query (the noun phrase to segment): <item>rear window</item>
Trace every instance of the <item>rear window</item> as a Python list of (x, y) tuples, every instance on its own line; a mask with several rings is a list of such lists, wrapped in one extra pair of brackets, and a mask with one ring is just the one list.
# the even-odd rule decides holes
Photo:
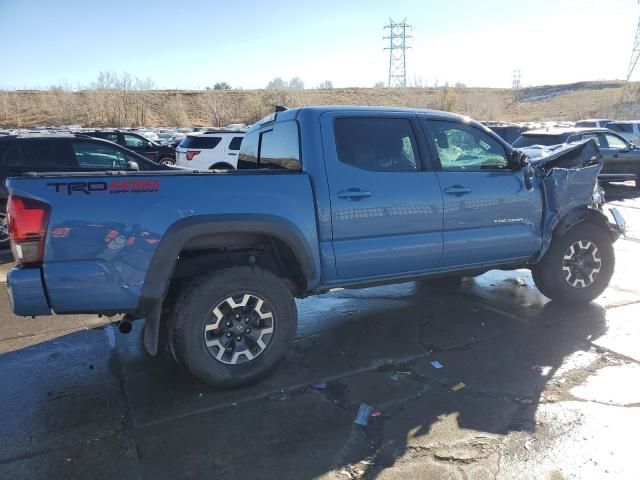
[(276, 122), (272, 127), (248, 133), (242, 140), (238, 160), (238, 169), (250, 169), (261, 168), (295, 170), (300, 170), (300, 152), (297, 123), (294, 121)]
[(561, 144), (565, 142), (564, 136), (558, 135), (522, 135), (511, 145), (516, 148), (520, 148), (527, 147), (535, 145), (540, 145), (549, 146), (554, 145)]
[(212, 149), (216, 147), (221, 141), (221, 137), (218, 137), (187, 135), (181, 142), (179, 146), (184, 148), (197, 149)]
[(620, 124), (613, 123), (609, 123), (608, 125), (607, 123), (607, 128), (613, 131), (623, 133), (633, 133), (633, 125), (631, 124), (626, 124), (618, 123)]

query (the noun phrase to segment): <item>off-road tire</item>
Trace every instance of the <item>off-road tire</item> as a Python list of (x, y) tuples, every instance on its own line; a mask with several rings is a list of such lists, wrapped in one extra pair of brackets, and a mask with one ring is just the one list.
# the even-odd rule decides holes
[[(572, 227), (561, 236), (554, 237), (548, 250), (540, 262), (531, 269), (534, 282), (541, 293), (552, 300), (568, 303), (588, 303), (601, 295), (608, 285), (615, 268), (615, 257), (612, 242), (612, 237), (600, 226), (590, 221), (584, 221)], [(600, 259), (599, 271), (594, 277), (592, 283), (588, 284), (589, 280), (587, 275), (581, 285), (575, 286), (569, 282), (577, 280), (567, 276), (572, 272), (563, 269), (565, 265), (565, 256), (569, 254), (571, 247), (577, 245), (577, 249), (581, 245), (588, 246), (590, 241), (597, 249), (596, 256)]]
[[(272, 372), (284, 356), (295, 335), (297, 327), (297, 311), (291, 292), (280, 278), (268, 271), (256, 267), (238, 266), (224, 269), (205, 275), (185, 284), (180, 293), (168, 320), (169, 340), (170, 349), (178, 363), (197, 379), (211, 386), (222, 388), (240, 387), (257, 382)], [(261, 298), (268, 304), (273, 319), (272, 323), (273, 331), (269, 338), (269, 343), (256, 357), (250, 360), (245, 356), (245, 363), (237, 364), (227, 364), (215, 357), (221, 349), (214, 354), (208, 344), (205, 326), (211, 324), (210, 316), (216, 307), (230, 297), (241, 298), (245, 295)]]

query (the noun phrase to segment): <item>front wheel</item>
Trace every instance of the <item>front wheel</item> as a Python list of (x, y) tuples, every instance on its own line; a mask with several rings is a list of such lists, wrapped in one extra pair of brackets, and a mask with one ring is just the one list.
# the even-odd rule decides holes
[(608, 285), (612, 276), (615, 265), (615, 258), (611, 236), (604, 231), (600, 226), (590, 222), (581, 222), (559, 237), (554, 237), (548, 251), (539, 263), (533, 267), (532, 272), (533, 279), (538, 289), (547, 297), (553, 300), (574, 303), (587, 303), (601, 295)]
[(165, 157), (165, 158), (160, 159), (158, 163), (162, 165), (168, 166), (172, 166), (175, 165), (175, 161), (173, 158), (169, 157)]
[(169, 335), (171, 351), (178, 362), (199, 380), (216, 387), (237, 387), (254, 383), (272, 372), (283, 357), (296, 332), (297, 324), (297, 312), (291, 293), (283, 281), (270, 272), (256, 267), (231, 267), (204, 276), (186, 285), (175, 305), (169, 324)]

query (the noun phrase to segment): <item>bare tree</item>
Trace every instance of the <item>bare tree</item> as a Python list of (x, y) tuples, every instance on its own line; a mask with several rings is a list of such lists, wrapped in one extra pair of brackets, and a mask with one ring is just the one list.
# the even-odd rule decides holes
[(334, 87), (333, 82), (330, 80), (325, 80), (319, 84), (318, 89), (333, 89)]
[(296, 76), (291, 79), (288, 84), (288, 88), (290, 89), (297, 90), (302, 90), (305, 88), (303, 80), (299, 77)]
[(179, 127), (184, 126), (188, 124), (188, 118), (187, 114), (186, 109), (180, 97), (176, 95), (167, 101), (165, 105), (165, 116), (170, 126)]
[(229, 98), (226, 92), (210, 90), (202, 94), (201, 107), (204, 111), (205, 117), (208, 123), (217, 127), (226, 125), (230, 123), (230, 111), (232, 106)]
[(229, 83), (225, 82), (218, 82), (214, 85), (213, 89), (216, 90), (227, 90), (231, 89), (231, 87)]
[(280, 77), (276, 77), (273, 79), (267, 84), (266, 89), (269, 90), (273, 90), (284, 89), (288, 88), (288, 83), (281, 78)]
[(444, 111), (453, 112), (456, 108), (458, 100), (457, 94), (446, 86), (445, 86), (440, 93), (438, 100), (438, 109)]

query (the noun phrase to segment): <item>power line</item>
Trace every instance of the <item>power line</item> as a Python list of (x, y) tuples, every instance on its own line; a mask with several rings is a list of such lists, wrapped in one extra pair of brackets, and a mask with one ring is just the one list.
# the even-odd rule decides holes
[(513, 71), (512, 84), (512, 88), (514, 92), (514, 98), (516, 102), (519, 101), (520, 92), (521, 84), (521, 72), (519, 69)]
[(384, 27), (385, 30), (389, 29), (389, 35), (382, 38), (389, 41), (389, 46), (384, 48), (384, 50), (389, 50), (389, 64), (388, 87), (406, 87), (406, 49), (411, 48), (407, 44), (407, 39), (413, 38), (407, 34), (407, 30), (413, 27), (406, 24), (406, 18), (398, 23), (389, 18), (389, 24)]
[(627, 75), (626, 79), (626, 83), (628, 83), (631, 76), (632, 75), (640, 57), (640, 20), (639, 18), (634, 42), (630, 61)]

